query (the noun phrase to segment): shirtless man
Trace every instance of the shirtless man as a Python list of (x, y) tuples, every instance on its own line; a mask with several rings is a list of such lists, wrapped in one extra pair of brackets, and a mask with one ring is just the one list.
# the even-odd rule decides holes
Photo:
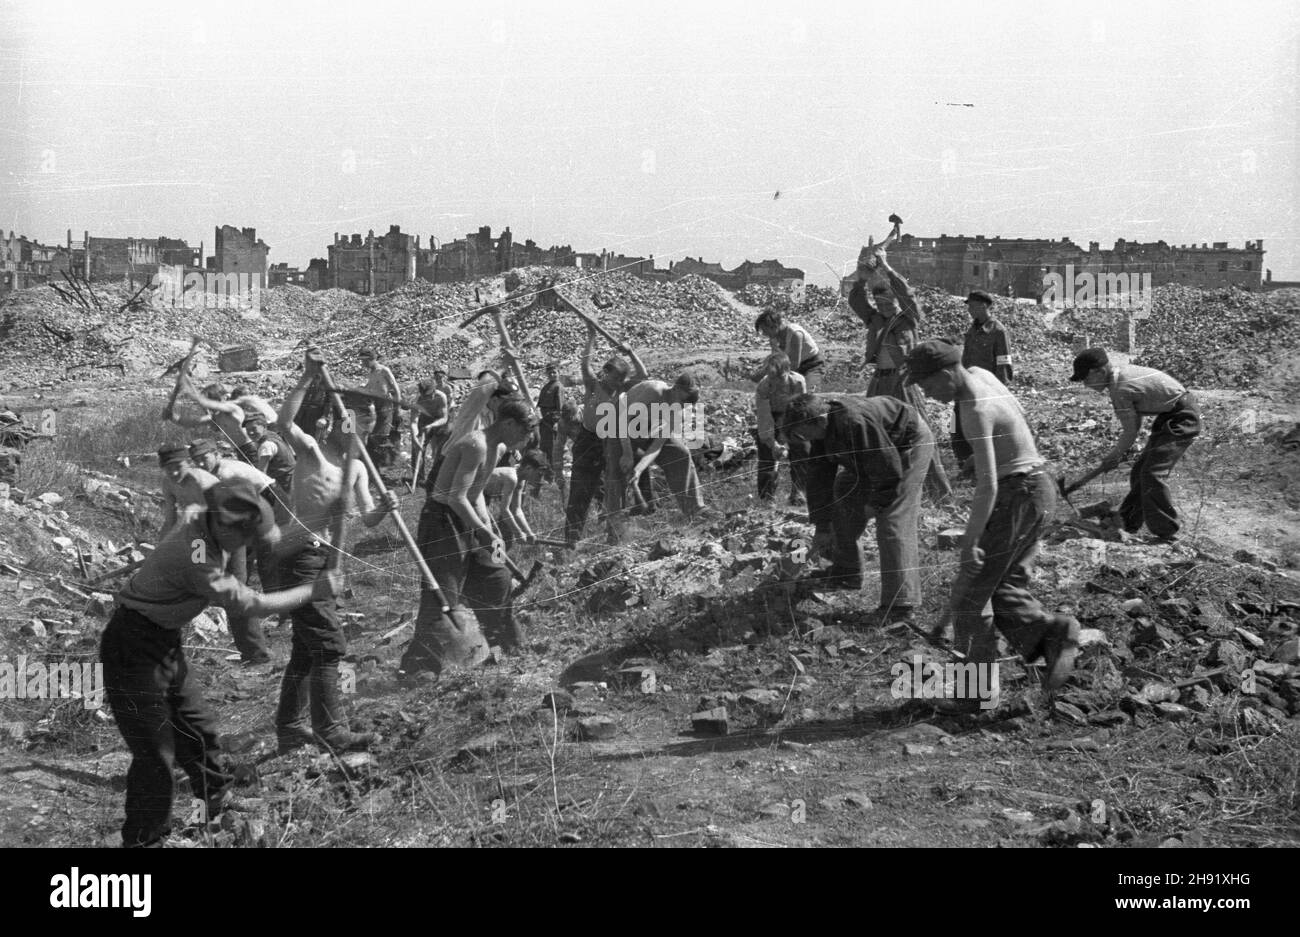
[[(294, 421), (312, 382), (320, 377), (322, 360), (317, 350), (308, 348), (302, 377), (287, 397), (278, 416), (277, 426), (296, 454), (291, 490), (292, 516), (282, 533), (278, 576), (281, 589), (315, 582), (335, 568), (342, 551), (345, 518), (359, 513), (365, 527), (375, 527), (397, 505), (391, 493), (377, 507), (371, 498), (366, 470), (353, 448), (360, 444), (342, 416), (328, 411), (314, 437), (305, 434)], [(276, 721), (277, 739), (281, 753), (315, 742), (337, 751), (365, 749), (379, 740), (374, 733), (353, 733), (347, 724), (340, 688), (339, 662), (346, 652), (346, 637), (336, 614), (333, 599), (312, 602), (292, 611), (292, 652), (284, 675)], [(305, 712), (310, 709), (310, 730)]]
[(392, 370), (379, 362), (374, 349), (366, 347), (359, 352), (360, 361), (367, 374), (364, 390), (369, 394), (387, 398), (387, 402), (373, 401), (373, 424), (364, 418), (358, 420), (362, 430), (358, 434), (367, 446), (377, 467), (386, 467), (392, 463), (393, 451), (389, 438), (397, 402), (402, 395)]
[(647, 504), (639, 506), (653, 511), (648, 469), (657, 462), (664, 471), (679, 507), (689, 521), (705, 507), (693, 461), (683, 435), (697, 431), (700, 422), (694, 416), (694, 408), (699, 406), (699, 388), (693, 372), (683, 371), (672, 385), (660, 380), (644, 380), (629, 388), (622, 396), (619, 405), (626, 409), (626, 434), (619, 438), (620, 448), (618, 488), (622, 492), (624, 480)]
[(437, 462), (449, 431), (449, 395), (443, 388), (445, 371), (435, 370), (433, 380), (421, 380), (418, 385), (418, 396), (414, 404), (418, 414), (411, 424), (412, 453), (424, 453), (419, 459), (420, 476), (413, 479), (412, 484), (418, 486), (424, 484), (424, 476), (432, 465)]
[[(1042, 531), (1055, 506), (1056, 486), (1038, 451), (1022, 408), (1002, 382), (985, 369), (962, 366), (960, 349), (943, 341), (927, 341), (916, 346), (908, 357), (909, 381), (919, 386), (925, 394), (943, 403), (955, 402), (960, 429), (974, 450), (976, 481), (975, 497), (960, 549), (962, 569), (953, 589), (954, 645), (972, 663), (992, 663), (998, 656), (995, 625), (1027, 663), (1042, 655), (1047, 667), (1045, 687), (1053, 691), (1068, 678), (1078, 651), (1079, 622), (1068, 615), (1048, 613), (1027, 590)], [(979, 700), (961, 700), (953, 705), (978, 707)], [(984, 617), (984, 609), (992, 601), (993, 622)]]
[(164, 416), (186, 429), (214, 429), (218, 438), (236, 449), (248, 461), (243, 454), (250, 440), (242, 425), (246, 415), (243, 409), (231, 399), (226, 388), (220, 382), (208, 385), (199, 393), (187, 371), (182, 370), (177, 380), (180, 393), (200, 406), (206, 413), (201, 417), (187, 417), (176, 414), (174, 404)]
[(535, 543), (536, 537), (523, 511), (523, 495), (526, 487), (540, 482), (549, 465), (539, 449), (529, 449), (523, 453), (518, 465), (500, 465), (494, 469), (484, 488), (484, 497), (487, 508), (497, 520), (498, 530), (507, 548), (518, 541), (530, 544)]
[[(593, 372), (590, 363), (597, 333), (589, 322), (586, 345), (580, 360), (583, 385), (585, 389), (580, 432), (573, 445), (573, 459), (565, 522), (565, 539), (570, 547), (574, 547), (581, 536), (591, 502), (604, 486), (612, 487), (605, 475), (607, 461), (612, 457), (616, 464), (621, 455), (618, 439), (603, 440), (597, 432), (600, 406), (612, 404), (621, 392), (631, 385), (648, 378), (648, 373), (638, 356), (625, 344), (618, 349), (630, 359), (632, 364), (617, 356), (609, 358), (598, 372)], [(606, 506), (622, 494), (605, 491)]]
[[(447, 445), (421, 514), (416, 540), (449, 606), (467, 605), (477, 616), (488, 645), (508, 649), (519, 645), (521, 637), (515, 624), (510, 603), (511, 575), (504, 565), (504, 545), (493, 529), (483, 490), (507, 450), (523, 446), (538, 422), (526, 401), (507, 399), (498, 409), (495, 421), (485, 429), (476, 427), (454, 437)], [(439, 616), (421, 611), (416, 631), (399, 667), (404, 674), (441, 670), (442, 654), (438, 637), (431, 631)], [(425, 590), (421, 602), (436, 601), (435, 594)], [(421, 630), (426, 621), (430, 630)]]

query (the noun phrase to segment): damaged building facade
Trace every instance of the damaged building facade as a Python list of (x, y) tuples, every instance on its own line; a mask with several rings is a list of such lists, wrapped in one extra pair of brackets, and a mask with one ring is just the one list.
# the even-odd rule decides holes
[(777, 260), (765, 260), (757, 263), (746, 260), (733, 270), (728, 271), (719, 263), (705, 262), (700, 258), (687, 258), (670, 264), (668, 277), (675, 279), (692, 274), (707, 278), (730, 290), (737, 291), (751, 285), (760, 285), (786, 291), (804, 280), (804, 271), (797, 268), (787, 267)]
[[(959, 296), (978, 288), (995, 294), (1038, 299), (1043, 295), (1047, 278), (1054, 274), (1061, 278), (1086, 273), (1098, 276), (1121, 274), (1150, 275), (1152, 286), (1175, 284), (1203, 288), (1240, 287), (1259, 290), (1263, 281), (1263, 240), (1245, 242), (1244, 248), (1232, 248), (1225, 242), (1173, 246), (1163, 241), (1144, 243), (1118, 239), (1110, 250), (1103, 250), (1098, 242), (1091, 242), (1086, 249), (1065, 238), (1058, 240), (968, 236), (919, 237), (908, 234), (889, 248), (889, 263), (912, 282), (934, 286)], [(846, 295), (857, 276), (852, 274), (841, 281), (842, 292)]]
[(214, 255), (207, 259), (207, 270), (218, 273), (244, 275), (240, 278), (260, 288), (268, 287), (268, 245), (257, 237), (255, 228), (239, 228), (229, 225), (223, 225), (215, 229), (214, 242)]

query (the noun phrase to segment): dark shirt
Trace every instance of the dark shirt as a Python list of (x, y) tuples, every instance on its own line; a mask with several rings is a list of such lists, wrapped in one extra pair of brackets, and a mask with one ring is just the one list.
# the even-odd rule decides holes
[(973, 322), (971, 326), (965, 334), (962, 356), (962, 365), (967, 368), (978, 367), (988, 371), (996, 376), (1003, 384), (1009, 384), (1012, 378), (1012, 368), (1009, 336), (1004, 326), (994, 318), (990, 318), (982, 326)]
[(562, 404), (562, 390), (560, 382), (556, 379), (547, 382), (540, 391), (538, 399), (538, 408), (542, 417), (547, 419), (551, 422), (557, 421)]
[(810, 443), (806, 490), (811, 520), (819, 527), (830, 526), (835, 508), (834, 484), (839, 471), (843, 470), (852, 475), (857, 492), (873, 510), (884, 510), (896, 499), (904, 470), (902, 457), (920, 437), (922, 420), (915, 408), (892, 396), (865, 398), (852, 397), (830, 401), (827, 436)]

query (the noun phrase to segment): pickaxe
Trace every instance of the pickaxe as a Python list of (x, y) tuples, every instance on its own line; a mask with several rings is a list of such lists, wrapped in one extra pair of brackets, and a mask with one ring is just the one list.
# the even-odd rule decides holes
[[(491, 315), (499, 335), (502, 348), (516, 380), (519, 391), (530, 404), (533, 399), (522, 368), (518, 359), (518, 352), (504, 323), (501, 302), (485, 305), (461, 323), (460, 327), (465, 328), (486, 313)], [(476, 287), (476, 301), (481, 302), (481, 297)]]
[(1101, 466), (1089, 472), (1073, 483), (1067, 483), (1065, 477), (1061, 476), (1056, 479), (1057, 489), (1060, 495), (1078, 516), (1079, 512), (1070, 499), (1071, 494), (1099, 476), (1113, 470)]
[(180, 391), (182, 381), (186, 376), (192, 360), (202, 340), (195, 334), (191, 340), (191, 345), (187, 354), (165, 370), (160, 377), (165, 377), (174, 373), (177, 374), (177, 379), (169, 397), (168, 402), (163, 411), (163, 421), (171, 420), (178, 395)]
[[(433, 592), (445, 615), (450, 611), (449, 606), (404, 520), (399, 512), (393, 511), (391, 515), (408, 551), (420, 572), (425, 590)], [(367, 470), (370, 479), (382, 497), (387, 497), (388, 491), (366, 448), (358, 441), (355, 448)], [(338, 390), (331, 378), (328, 369), (322, 361), (320, 365), (321, 379), (335, 406), (341, 414), (346, 412)], [(341, 548), (341, 544), (336, 544), (336, 548)]]

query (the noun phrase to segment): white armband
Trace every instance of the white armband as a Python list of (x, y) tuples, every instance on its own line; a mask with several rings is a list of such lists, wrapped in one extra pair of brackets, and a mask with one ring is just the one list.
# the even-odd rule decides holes
[(996, 357), (995, 365), (1011, 365), (1011, 355), (1000, 355)]

